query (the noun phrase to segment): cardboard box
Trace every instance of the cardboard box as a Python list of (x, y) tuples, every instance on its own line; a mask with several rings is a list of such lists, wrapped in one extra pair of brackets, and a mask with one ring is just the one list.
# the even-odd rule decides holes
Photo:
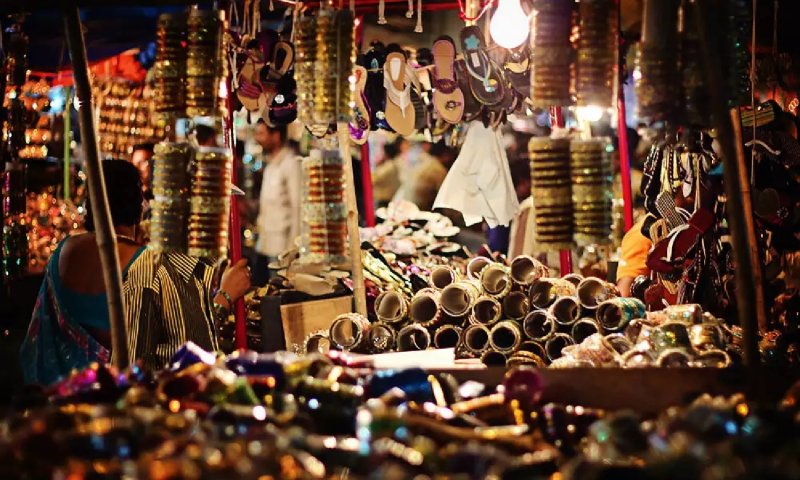
[(262, 299), (261, 310), (262, 322), (262, 351), (269, 352), (288, 349), (294, 344), (301, 344), (310, 333), (320, 330), (327, 330), (338, 315), (353, 312), (353, 295), (342, 296), (292, 303), (285, 303), (285, 298), (279, 297), (266, 297)]

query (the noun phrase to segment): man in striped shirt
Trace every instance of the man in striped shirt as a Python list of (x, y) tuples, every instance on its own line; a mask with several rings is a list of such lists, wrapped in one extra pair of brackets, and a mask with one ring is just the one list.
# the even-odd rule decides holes
[(214, 293), (216, 267), (208, 259), (192, 257), (176, 252), (163, 253), (147, 250), (132, 264), (123, 283), (123, 299), (126, 305), (126, 313), (129, 353), (132, 358), (141, 359), (145, 366), (156, 369), (164, 367), (175, 352), (187, 341), (192, 341), (204, 349), (212, 351), (218, 349), (215, 317), (224, 317), (230, 310), (233, 303), (250, 289), (250, 273), (244, 259), (226, 269), (221, 278), (219, 290)]

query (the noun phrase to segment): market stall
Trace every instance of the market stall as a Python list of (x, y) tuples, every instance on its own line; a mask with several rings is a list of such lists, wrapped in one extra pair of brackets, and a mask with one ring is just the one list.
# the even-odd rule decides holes
[[(229, 2), (220, 10), (196, 6), (158, 16), (154, 65), (144, 84), (104, 84), (90, 79), (79, 13), (69, 8), (65, 20), (77, 96), (83, 153), (111, 315), (112, 365), (92, 364), (46, 389), (28, 389), (0, 429), (0, 470), (9, 475), (125, 475), (135, 478), (264, 478), (405, 478), (422, 475), (473, 478), (673, 478), (676, 470), (692, 478), (794, 478), (798, 471), (797, 366), (800, 362), (800, 302), (796, 294), (797, 124), (789, 109), (756, 97), (757, 8), (742, 1), (644, 1), (640, 40), (628, 56), (621, 3), (614, 0), (458, 2), (382, 0), (333, 4)], [(295, 246), (272, 262), (275, 278), (240, 301), (208, 304), (224, 355), (187, 342), (161, 370), (130, 356), (121, 279), (99, 162), (103, 151), (123, 153), (143, 139), (155, 139), (149, 249), (157, 254), (237, 261), (242, 254), (237, 191), (234, 111), (272, 126), (303, 125), (301, 230)], [(360, 155), (362, 171), (369, 173), (369, 144), (384, 132), (441, 142), (459, 150), (432, 202), (433, 213), (401, 201), (359, 213), (356, 182), (352, 158)], [(493, 229), (521, 220), (502, 129), (534, 122), (545, 113), (549, 135), (534, 136), (520, 149), (529, 165), (531, 188), (519, 255), (473, 251), (457, 242), (463, 227), (481, 224)], [(634, 223), (623, 82), (635, 82), (639, 119), (658, 132), (643, 167), (644, 217)], [(17, 159), (12, 157), (4, 177), (3, 266), (8, 272), (27, 258), (24, 206)], [(361, 42), (368, 21), (385, 26), (397, 8), (410, 35), (425, 33), (425, 16), (450, 8), (455, 32), (418, 43)], [(640, 246), (638, 271), (624, 289), (610, 271), (615, 200), (623, 204), (622, 222)], [(13, 152), (39, 151), (40, 131), (23, 147), (12, 115), (5, 138)], [(283, 29), (262, 29), (261, 14), (285, 9)], [(215, 131), (207, 144), (185, 133), (199, 123)], [(576, 251), (597, 256), (587, 269), (572, 263)], [(617, 170), (622, 182), (620, 200), (612, 194)], [(19, 56), (9, 55), (7, 74), (19, 66)], [(618, 132), (598, 127), (603, 116)], [(558, 265), (549, 264), (546, 253), (558, 253)], [(42, 448), (56, 453), (37, 463)], [(457, 222), (439, 211), (458, 212)]]

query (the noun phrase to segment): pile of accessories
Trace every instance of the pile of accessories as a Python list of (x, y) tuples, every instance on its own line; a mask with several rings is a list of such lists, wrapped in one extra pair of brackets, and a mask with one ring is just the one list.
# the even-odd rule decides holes
[(149, 372), (135, 365), (123, 371), (95, 365), (55, 385), (48, 396), (29, 388), (17, 402), (17, 407), (0, 419), (0, 477), (13, 478), (129, 477), (134, 478), (233, 478), (249, 480), (268, 478), (418, 478), (424, 477), (565, 479), (608, 478), (675, 478), (678, 472), (688, 478), (796, 478), (800, 473), (800, 416), (800, 386), (792, 388), (778, 406), (753, 403), (740, 394), (727, 398), (702, 396), (691, 403), (643, 417), (629, 411), (605, 411), (587, 406), (544, 403), (540, 399), (552, 393), (535, 370), (520, 368), (509, 371), (499, 385), (485, 386), (474, 381), (461, 384), (450, 375), (417, 369), (383, 370), (349, 368), (338, 355), (297, 357), (285, 352), (267, 355), (244, 351), (220, 357), (189, 344), (176, 353), (165, 371)]

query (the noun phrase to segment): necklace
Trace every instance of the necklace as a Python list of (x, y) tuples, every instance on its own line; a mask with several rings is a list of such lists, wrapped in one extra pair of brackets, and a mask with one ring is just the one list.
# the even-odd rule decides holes
[(133, 237), (125, 235), (120, 234), (116, 234), (116, 238), (125, 240), (131, 243), (138, 244), (139, 242)]

